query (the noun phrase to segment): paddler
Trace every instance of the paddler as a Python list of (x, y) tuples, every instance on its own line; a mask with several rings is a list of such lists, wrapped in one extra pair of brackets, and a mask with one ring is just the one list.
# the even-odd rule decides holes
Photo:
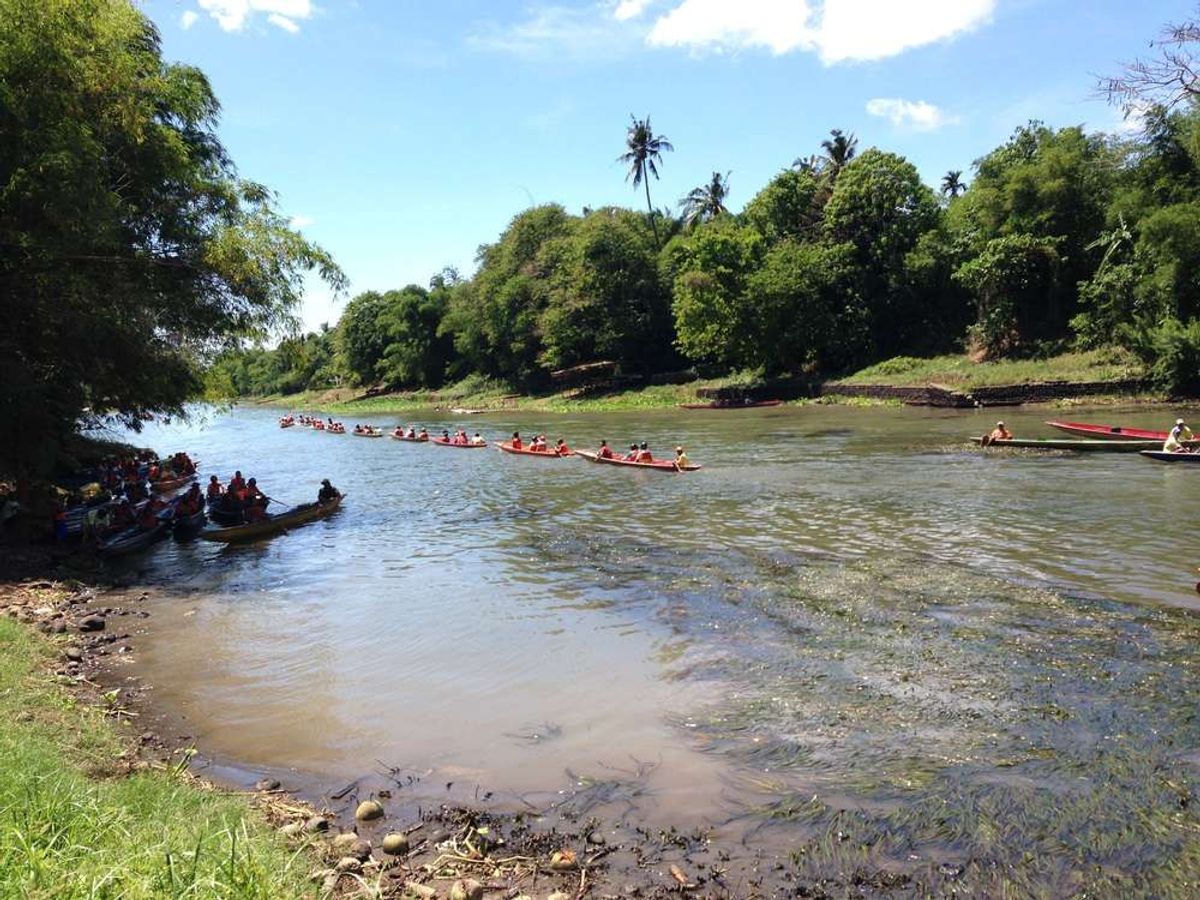
[(675, 454), (676, 454), (674, 462), (676, 469), (683, 470), (687, 468), (690, 464), (690, 462), (683, 447), (678, 445), (675, 449)]
[(323, 504), (331, 501), (341, 496), (340, 492), (332, 485), (329, 479), (323, 479), (321, 483), (321, 487), (318, 493), (318, 502)]
[(1176, 423), (1169, 433), (1163, 447), (1163, 452), (1190, 452), (1190, 450), (1184, 443), (1195, 439), (1193, 433), (1182, 418), (1177, 418)]
[(995, 426), (982, 442), (985, 446), (999, 440), (1011, 440), (1013, 436), (1011, 432), (1007, 429), (1003, 421), (997, 421)]

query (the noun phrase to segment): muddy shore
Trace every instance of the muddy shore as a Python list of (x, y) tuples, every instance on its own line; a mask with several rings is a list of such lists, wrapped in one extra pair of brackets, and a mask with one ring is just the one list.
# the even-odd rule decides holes
[(302, 773), (257, 771), (208, 755), (186, 732), (186, 723), (154, 705), (153, 688), (137, 677), (136, 654), (152, 601), (164, 599), (159, 589), (44, 577), (0, 581), (0, 612), (40, 631), (57, 649), (52, 674), (81, 701), (102, 708), (126, 741), (125, 772), (151, 767), (185, 768), (214, 789), (242, 794), (282, 833), (311, 854), (314, 882), (326, 894), (427, 897), (649, 897), (685, 896), (724, 898), (878, 895), (882, 891), (921, 892), (908, 875), (855, 870), (816, 882), (802, 878), (794, 861), (805, 857), (804, 841), (784, 856), (737, 844), (721, 845), (705, 827), (649, 828), (610, 812), (637, 796), (646, 771), (638, 768), (603, 782), (582, 779), (564, 786), (545, 808), (516, 808), (477, 788), (474, 804), (417, 802), (410, 793), (422, 774), (377, 766), (368, 774), (336, 789), (322, 789), (320, 779)]

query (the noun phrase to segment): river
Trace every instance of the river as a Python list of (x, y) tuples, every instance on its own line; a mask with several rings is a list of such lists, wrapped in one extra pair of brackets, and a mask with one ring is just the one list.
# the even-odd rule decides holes
[[(577, 459), (545, 461), (276, 427), (276, 411), (250, 408), (147, 428), (138, 440), (164, 452), (185, 449), (226, 481), (236, 467), (283, 503), (310, 501), (326, 476), (348, 496), (332, 518), (250, 547), (165, 543), (128, 565), (162, 587), (136, 665), (155, 702), (215, 758), (257, 771), (295, 773), (327, 789), (357, 777), (392, 778), (417, 798), (488, 799), (515, 808), (543, 807), (569, 786), (605, 786), (596, 803), (643, 822), (700, 824), (735, 842), (815, 840), (838, 865), (842, 833), (873, 836), (853, 850), (876, 866), (1019, 866), (1015, 882), (978, 881), (987, 890), (1077, 891), (1091, 877), (1142, 884), (1191, 838), (1171, 831), (1200, 746), (1194, 539), (1186, 523), (1200, 498), (1200, 467), (1163, 465), (1134, 455), (982, 452), (964, 441), (990, 428), (996, 412), (812, 406), (746, 411), (665, 411), (549, 416), (504, 413), (418, 421), (434, 431), (460, 424), (491, 439), (539, 430), (579, 446), (646, 440), (662, 456), (680, 442), (704, 470), (681, 475), (593, 466)], [(1073, 409), (1068, 418), (1167, 428), (1173, 412)], [(1053, 435), (1037, 409), (1003, 412), (1017, 436)]]

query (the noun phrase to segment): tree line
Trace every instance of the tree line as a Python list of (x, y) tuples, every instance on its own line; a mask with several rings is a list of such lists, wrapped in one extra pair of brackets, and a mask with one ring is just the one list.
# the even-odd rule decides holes
[(935, 192), (905, 157), (876, 147), (860, 151), (856, 136), (835, 129), (817, 154), (801, 157), (779, 172), (735, 215), (725, 208), (730, 175), (719, 173), (681, 199), (678, 214), (653, 207), (649, 188), (672, 144), (642, 119), (630, 124), (625, 155), (633, 187), (645, 189), (646, 211), (608, 207), (572, 214), (554, 203), (518, 212), (494, 243), (481, 246), (472, 278), (444, 270), (428, 284), (351, 299), (334, 329), (224, 356), (212, 371), (216, 385), (237, 396), (341, 385), (433, 388), (475, 372), (529, 390), (546, 384), (551, 371), (600, 360), (613, 361), (623, 373), (649, 373), (699, 364), (711, 370), (834, 375), (890, 357), (964, 351), (980, 360), (1048, 354), (1074, 348), (1124, 346), (1139, 355), (1165, 390), (1195, 392), (1200, 383), (1200, 112), (1189, 102), (1140, 108), (1141, 127), (1132, 133), (1111, 135), (1031, 121), (973, 164), (969, 185), (960, 170), (948, 172)]

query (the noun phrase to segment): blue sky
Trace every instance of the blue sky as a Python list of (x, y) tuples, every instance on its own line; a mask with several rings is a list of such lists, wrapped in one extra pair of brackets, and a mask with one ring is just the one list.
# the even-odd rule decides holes
[[(423, 284), (446, 264), (471, 273), (478, 244), (493, 241), (515, 213), (533, 203), (559, 202), (575, 213), (585, 206), (645, 204), (617, 162), (630, 114), (651, 116), (654, 129), (675, 144), (651, 189), (657, 207), (673, 203), (716, 171), (731, 171), (731, 208), (737, 210), (781, 168), (817, 150), (831, 127), (855, 132), (861, 149), (873, 145), (905, 155), (933, 186), (948, 169), (964, 169), (1030, 118), (1109, 131), (1122, 127), (1119, 115), (1093, 96), (1094, 77), (1145, 51), (1164, 23), (1188, 18), (1192, 0), (532, 0), (143, 0), (141, 6), (159, 25), (168, 59), (196, 64), (207, 72), (223, 105), (220, 134), (244, 176), (270, 185), (303, 232), (332, 251), (352, 281), (351, 292)], [(314, 284), (302, 310), (306, 327), (337, 319), (342, 303)]]

